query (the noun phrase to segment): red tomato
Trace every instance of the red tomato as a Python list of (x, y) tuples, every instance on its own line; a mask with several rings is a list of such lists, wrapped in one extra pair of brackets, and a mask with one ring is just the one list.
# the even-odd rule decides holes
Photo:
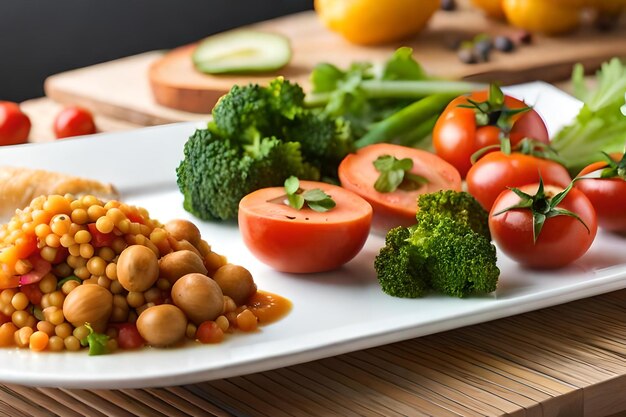
[(212, 343), (219, 343), (224, 339), (224, 334), (221, 328), (213, 321), (206, 321), (200, 324), (196, 332), (196, 339), (205, 344)]
[(6, 101), (0, 101), (0, 145), (12, 145), (26, 143), (31, 127), (31, 122), (27, 115), (22, 112), (18, 104)]
[(103, 233), (98, 230), (95, 223), (90, 223), (87, 225), (93, 241), (89, 242), (96, 248), (107, 247), (111, 246), (116, 237), (113, 232), (109, 233)]
[(64, 108), (56, 117), (54, 123), (54, 131), (57, 138), (62, 138), (92, 134), (96, 132), (96, 126), (91, 112), (81, 107), (75, 106)]
[(37, 305), (41, 303), (41, 301), (43, 294), (39, 287), (39, 283), (32, 283), (34, 284), (22, 285), (19, 290), (26, 295), (29, 300), (33, 305)]
[(121, 349), (136, 349), (140, 348), (144, 346), (145, 342), (138, 331), (136, 325), (128, 323), (120, 324), (115, 326), (118, 330), (118, 344)]
[(500, 193), (508, 187), (517, 187), (528, 184), (539, 182), (540, 175), (545, 184), (557, 185), (565, 188), (571, 182), (571, 178), (567, 170), (561, 165), (553, 161), (518, 153), (506, 154), (499, 151), (489, 153), (476, 162), (467, 173), (466, 181), (468, 192), (474, 196), (488, 212)]
[(248, 248), (258, 259), (279, 271), (297, 273), (321, 272), (336, 269), (353, 258), (362, 248), (369, 234), (372, 217), (372, 207), (359, 196), (343, 188), (329, 184), (309, 181), (300, 181), (300, 186), (303, 190), (320, 189), (332, 197), (336, 204), (334, 208), (326, 212), (317, 212), (307, 207), (297, 210), (284, 204), (285, 192), (283, 187), (262, 188), (246, 196), (240, 201), (238, 220), (243, 239)]
[[(392, 228), (398, 226), (409, 226), (416, 223), (417, 197), (421, 194), (447, 189), (461, 191), (461, 178), (457, 170), (451, 165), (432, 153), (425, 151), (398, 145), (381, 143), (364, 147), (344, 158), (339, 167), (338, 174), (342, 187), (354, 192), (362, 197), (372, 205), (374, 216), (372, 225), (373, 229), (385, 233)], [(413, 167), (410, 172), (426, 178), (428, 182), (417, 189), (409, 191), (398, 189), (392, 192), (383, 193), (376, 190), (374, 184), (380, 174), (373, 165), (374, 161), (381, 155), (390, 155), (399, 159), (410, 158), (413, 162)]]
[[(620, 177), (602, 179), (600, 178), (577, 180), (575, 187), (583, 192), (589, 199), (593, 205), (597, 215), (599, 226), (609, 231), (622, 232), (626, 232), (626, 181)], [(579, 173), (579, 177), (604, 168), (608, 166), (607, 162), (597, 162), (586, 167)], [(621, 160), (621, 154), (614, 159)]]
[[(467, 96), (460, 96), (450, 102), (437, 121), (433, 131), (433, 145), (437, 154), (457, 168), (463, 178), (471, 167), (471, 156), (477, 151), (486, 146), (499, 144), (500, 129), (495, 125), (477, 126), (474, 109), (458, 106), (470, 104), (467, 98), (479, 102), (486, 101), (488, 97), (488, 91), (480, 91)], [(516, 145), (523, 139), (528, 137), (545, 143), (549, 143), (549, 135), (545, 124), (537, 112), (532, 109), (524, 113), (512, 117), (513, 125), (509, 135), (512, 147)], [(524, 102), (509, 96), (505, 96), (505, 105), (511, 109), (516, 109), (526, 107)]]
[[(576, 189), (571, 189), (565, 198), (557, 207), (577, 214), (587, 227), (574, 217), (563, 215), (547, 218), (535, 242), (533, 240), (533, 216), (530, 209), (512, 209), (500, 214), (495, 214), (520, 202), (520, 197), (510, 190), (503, 191), (492, 207), (489, 218), (489, 225), (492, 237), (498, 248), (512, 259), (527, 267), (545, 269), (562, 267), (581, 257), (590, 247), (595, 237), (597, 230), (596, 214), (591, 203), (583, 193)], [(524, 192), (531, 195), (535, 194), (538, 188), (538, 184), (530, 184), (518, 188)], [(546, 185), (545, 190), (547, 196), (554, 196), (564, 188)]]

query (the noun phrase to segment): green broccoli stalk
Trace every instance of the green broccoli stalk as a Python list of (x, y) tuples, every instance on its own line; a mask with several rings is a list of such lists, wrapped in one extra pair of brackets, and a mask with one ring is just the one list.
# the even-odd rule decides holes
[(466, 192), (440, 191), (420, 196), (418, 203), (417, 225), (407, 228), (396, 228), (389, 231), (384, 246), (376, 257), (374, 264), (379, 283), (384, 292), (392, 296), (412, 298), (419, 297), (430, 289), (452, 296), (463, 297), (495, 291), (500, 271), (497, 266), (496, 250), (489, 237), (487, 212)]
[(460, 81), (439, 80), (428, 76), (421, 66), (413, 57), (411, 48), (401, 47), (379, 69), (368, 63), (353, 63), (346, 71), (328, 63), (322, 63), (316, 66), (311, 75), (311, 91), (305, 97), (305, 104), (309, 107), (322, 107), (327, 114), (342, 117), (349, 121), (355, 136), (361, 138), (355, 143), (358, 148), (374, 143), (387, 142), (398, 143), (407, 146), (430, 146), (424, 139), (431, 133), (435, 119), (455, 96), (486, 88), (485, 84)]

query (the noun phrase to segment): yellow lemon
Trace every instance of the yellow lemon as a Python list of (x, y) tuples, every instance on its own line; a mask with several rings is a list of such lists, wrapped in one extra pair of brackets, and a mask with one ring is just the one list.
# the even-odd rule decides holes
[(349, 41), (356, 44), (369, 45), (381, 44), (401, 40), (416, 34), (424, 27), (435, 11), (439, 8), (440, 0), (315, 0), (314, 5), (316, 11), (322, 22), (330, 29), (340, 34)]
[(513, 25), (529, 31), (543, 33), (547, 35), (559, 35), (576, 29), (580, 23), (580, 7), (567, 6), (548, 0), (503, 0), (503, 7), (507, 20)]

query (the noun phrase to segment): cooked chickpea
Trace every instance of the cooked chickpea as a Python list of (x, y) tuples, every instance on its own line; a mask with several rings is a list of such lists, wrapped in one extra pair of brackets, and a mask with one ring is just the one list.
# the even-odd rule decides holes
[(193, 273), (207, 274), (207, 270), (203, 263), (202, 259), (194, 252), (189, 250), (182, 250), (170, 253), (162, 257), (159, 261), (159, 276), (166, 279), (173, 284), (181, 277), (188, 274)]
[(196, 225), (189, 221), (181, 219), (176, 219), (168, 222), (165, 226), (165, 230), (169, 232), (171, 236), (178, 240), (185, 240), (195, 246), (199, 244), (201, 237), (200, 232)]
[(133, 245), (123, 250), (118, 259), (117, 264), (117, 279), (124, 288), (129, 291), (146, 291), (158, 280), (159, 268), (158, 260), (154, 252), (145, 246), (137, 245)]
[(147, 308), (141, 313), (137, 319), (136, 325), (140, 334), (148, 344), (155, 346), (168, 346), (177, 343), (185, 337), (187, 326), (187, 318), (181, 309), (173, 305), (167, 304), (162, 304)]
[(208, 320), (214, 320), (222, 313), (223, 305), (223, 294), (218, 284), (212, 279), (205, 275), (197, 273), (191, 273), (182, 277), (173, 285), (171, 294), (174, 304), (181, 308), (190, 319), (197, 325)]
[(232, 264), (226, 264), (218, 269), (214, 274), (213, 278), (218, 284), (222, 290), (223, 294), (232, 298), (238, 306), (246, 303), (252, 295), (256, 294), (257, 288), (250, 272), (245, 268), (241, 266)]
[(77, 327), (82, 325), (87, 322), (91, 324), (95, 331), (101, 332), (105, 329), (107, 321), (111, 314), (113, 306), (113, 296), (108, 290), (98, 285), (84, 284), (77, 287), (68, 294), (65, 298), (62, 311), (68, 321)]

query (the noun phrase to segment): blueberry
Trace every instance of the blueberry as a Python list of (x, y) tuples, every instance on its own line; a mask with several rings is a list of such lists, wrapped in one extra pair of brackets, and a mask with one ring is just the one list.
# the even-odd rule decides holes
[(456, 1), (454, 0), (442, 0), (441, 3), (441, 9), (445, 11), (451, 11), (456, 10), (457, 6)]
[(474, 44), (474, 50), (476, 54), (478, 59), (482, 61), (489, 61), (489, 55), (493, 47), (491, 40), (488, 38), (484, 38), (475, 43)]
[(494, 47), (498, 50), (504, 52), (510, 52), (514, 50), (515, 46), (513, 42), (509, 37), (505, 36), (497, 36), (494, 40)]
[(475, 53), (473, 49), (469, 48), (462, 48), (458, 50), (457, 54), (460, 60), (465, 63), (468, 64), (473, 64), (477, 62), (477, 58)]

